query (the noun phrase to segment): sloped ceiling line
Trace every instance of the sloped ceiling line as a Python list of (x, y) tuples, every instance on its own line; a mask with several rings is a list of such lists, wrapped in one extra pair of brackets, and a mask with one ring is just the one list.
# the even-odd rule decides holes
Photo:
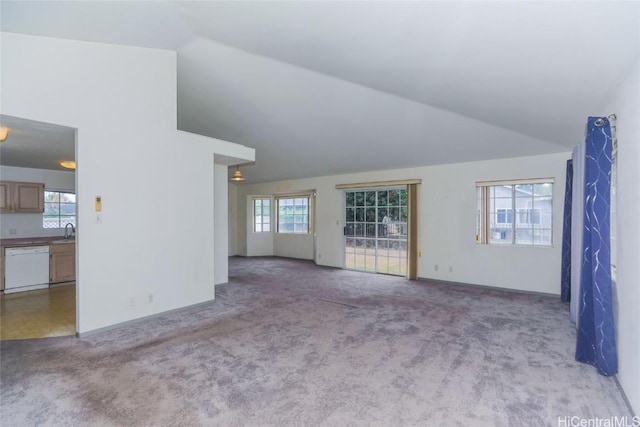
[(588, 115), (601, 114), (613, 87), (624, 77), (640, 54), (640, 2), (462, 2), (244, 2), (226, 1), (204, 2), (10, 2), (2, 0), (2, 30), (34, 35), (174, 50), (178, 52), (178, 101), (180, 129), (256, 147), (256, 165), (245, 168), (248, 183), (379, 169), (551, 153), (568, 150), (582, 138), (583, 122)]

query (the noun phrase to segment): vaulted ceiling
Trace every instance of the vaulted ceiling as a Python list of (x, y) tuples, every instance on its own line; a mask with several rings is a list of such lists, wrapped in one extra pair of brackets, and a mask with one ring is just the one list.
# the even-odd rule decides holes
[(178, 56), (178, 128), (256, 148), (256, 163), (242, 168), (250, 183), (342, 173), (569, 151), (583, 136), (587, 116), (615, 113), (603, 110), (612, 94), (640, 55), (640, 1), (580, 2), (458, 2), (224, 2), (21, 2), (1, 1), (2, 31), (99, 42), (174, 50)]

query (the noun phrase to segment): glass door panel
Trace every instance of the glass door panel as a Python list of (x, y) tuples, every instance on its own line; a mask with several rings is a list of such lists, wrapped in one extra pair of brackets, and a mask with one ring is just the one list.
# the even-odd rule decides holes
[(383, 189), (360, 191), (345, 191), (345, 268), (350, 269), (405, 276), (407, 272), (407, 192), (406, 188), (387, 188)]

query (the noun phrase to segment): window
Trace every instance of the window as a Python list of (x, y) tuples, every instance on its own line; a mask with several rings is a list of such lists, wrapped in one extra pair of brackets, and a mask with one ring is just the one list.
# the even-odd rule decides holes
[(552, 246), (552, 222), (553, 178), (540, 179), (529, 180), (482, 182), (476, 183), (477, 191), (477, 230), (476, 239), (478, 243), (489, 244)]
[(497, 209), (496, 222), (499, 223), (511, 223), (512, 221), (512, 210), (510, 209)]
[(309, 233), (309, 202), (310, 198), (307, 196), (305, 197), (285, 197), (277, 199), (278, 228), (277, 233)]
[(540, 224), (540, 215), (541, 213), (540, 209), (518, 209), (518, 223), (523, 224)]
[(74, 193), (53, 191), (45, 191), (44, 196), (45, 202), (43, 218), (43, 228), (51, 229), (52, 228), (64, 228), (67, 223), (71, 223), (75, 228), (76, 222), (76, 196)]
[(253, 231), (257, 233), (260, 232), (270, 232), (271, 220), (271, 198), (257, 198), (253, 200), (253, 212), (254, 222)]

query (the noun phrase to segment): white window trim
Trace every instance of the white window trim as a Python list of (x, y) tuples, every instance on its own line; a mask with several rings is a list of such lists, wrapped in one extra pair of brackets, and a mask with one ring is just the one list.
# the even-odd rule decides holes
[(517, 179), (509, 180), (502, 180), (480, 181), (476, 181), (476, 187), (481, 187), (502, 186), (522, 185), (533, 184), (541, 184), (548, 183), (555, 184), (555, 178), (551, 177), (546, 178)]
[[(496, 224), (510, 224), (512, 229), (512, 238), (511, 242), (492, 242), (490, 234), (491, 229), (490, 194), (490, 188), (498, 186), (508, 186), (538, 184), (555, 184), (555, 178), (534, 178), (530, 179), (523, 179), (491, 181), (476, 181), (476, 195), (479, 188), (481, 192), (480, 222), (476, 227), (477, 231), (476, 238), (476, 243), (479, 244), (493, 246), (512, 246), (523, 247), (550, 248), (554, 247), (553, 208), (553, 193), (550, 198), (552, 204), (550, 229), (551, 235), (551, 242), (548, 244), (536, 244), (532, 239), (532, 243), (518, 243), (516, 239), (516, 233), (518, 222), (518, 212), (515, 205), (516, 196), (512, 194), (511, 201), (512, 204), (511, 211), (512, 222), (508, 223), (501, 223), (497, 222), (497, 218), (498, 210), (496, 209), (495, 216)], [(529, 208), (530, 210), (539, 208)]]
[[(258, 234), (271, 233), (273, 232), (273, 220), (272, 222), (273, 214), (273, 198), (269, 196), (255, 196), (251, 198), (252, 202), (252, 233)], [(256, 200), (269, 200), (269, 231), (256, 231)], [(264, 225), (268, 223), (265, 222), (260, 222), (264, 229)]]
[[(280, 195), (275, 197), (274, 200), (275, 201), (274, 206), (276, 214), (275, 217), (276, 221), (276, 225), (275, 234), (284, 234), (307, 235), (312, 233), (311, 225), (311, 213), (312, 209), (311, 205), (313, 197), (313, 195), (308, 193), (294, 194)], [(280, 231), (280, 217), (279, 200), (285, 200), (289, 199), (307, 199), (307, 215), (306, 213), (307, 221), (307, 230), (303, 232), (289, 231)]]
[[(73, 216), (74, 220), (74, 224), (78, 225), (77, 224), (77, 218), (78, 214), (77, 209), (77, 195), (75, 190), (63, 189), (49, 188), (45, 188), (44, 192), (64, 193), (76, 195), (76, 203), (75, 201), (76, 209), (75, 213)], [(42, 230), (60, 230), (64, 229), (66, 224), (58, 227), (54, 227), (46, 228), (44, 226), (44, 219), (46, 216), (44, 212), (42, 214)], [(60, 219), (60, 215), (58, 215), (58, 220)], [(45, 204), (47, 203), (45, 199)], [(60, 224), (60, 221), (57, 222)]]

